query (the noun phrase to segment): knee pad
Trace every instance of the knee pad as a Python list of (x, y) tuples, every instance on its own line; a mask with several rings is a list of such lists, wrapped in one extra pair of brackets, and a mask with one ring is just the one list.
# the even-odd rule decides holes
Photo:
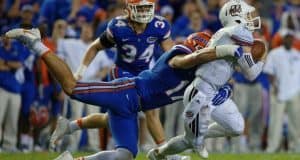
[(245, 125), (245, 121), (241, 114), (240, 114), (238, 122), (233, 129), (234, 133), (238, 135), (240, 135), (244, 133)]
[(116, 150), (116, 160), (133, 160), (133, 154), (128, 150), (124, 148), (119, 148), (117, 149)]
[(231, 125), (231, 131), (233, 136), (238, 136), (242, 134), (243, 134), (245, 126), (244, 121), (244, 120), (241, 114), (239, 114), (237, 118), (237, 120), (235, 124)]

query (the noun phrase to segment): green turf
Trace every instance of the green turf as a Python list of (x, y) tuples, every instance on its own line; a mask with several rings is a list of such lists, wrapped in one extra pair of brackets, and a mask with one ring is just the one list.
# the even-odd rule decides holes
[[(282, 153), (278, 154), (211, 154), (209, 160), (300, 160), (300, 154), (289, 154)], [(0, 160), (51, 160), (55, 158), (58, 154), (54, 153), (40, 153), (20, 154), (6, 154), (2, 153), (1, 155), (0, 153)], [(138, 154), (137, 160), (144, 160), (146, 159), (145, 155), (140, 154), (139, 156)], [(190, 155), (192, 156), (192, 160), (201, 160), (195, 155)], [(88, 153), (77, 153), (76, 156), (86, 155)]]

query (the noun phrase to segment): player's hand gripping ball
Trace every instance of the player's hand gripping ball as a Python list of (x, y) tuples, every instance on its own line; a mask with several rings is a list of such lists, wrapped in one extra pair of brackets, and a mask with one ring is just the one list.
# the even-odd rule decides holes
[(251, 48), (251, 53), (254, 60), (254, 61), (258, 61), (262, 59), (264, 56), (267, 50), (265, 42), (259, 39), (255, 39)]

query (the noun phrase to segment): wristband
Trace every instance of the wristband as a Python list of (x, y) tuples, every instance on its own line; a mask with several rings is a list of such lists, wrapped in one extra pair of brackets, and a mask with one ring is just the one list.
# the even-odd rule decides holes
[(228, 56), (233, 56), (234, 58), (235, 54), (235, 53), (239, 47), (238, 45), (220, 45), (215, 47), (216, 53), (216, 55), (218, 58)]

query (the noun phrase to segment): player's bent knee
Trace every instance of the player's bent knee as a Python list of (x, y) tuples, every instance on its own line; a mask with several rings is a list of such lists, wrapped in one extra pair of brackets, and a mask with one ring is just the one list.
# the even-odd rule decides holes
[(244, 130), (244, 127), (243, 126), (239, 126), (237, 127), (236, 127), (232, 130), (233, 134), (233, 135), (238, 136), (242, 134), (243, 134)]
[(62, 87), (65, 93), (69, 96), (71, 96), (76, 85), (76, 82), (74, 81), (70, 81), (65, 83), (64, 84), (63, 82)]
[(245, 126), (244, 121), (244, 119), (240, 119), (242, 120), (238, 121), (238, 123), (237, 123), (233, 126), (232, 127), (232, 132), (233, 136), (238, 136), (244, 133)]
[(133, 160), (133, 154), (128, 150), (124, 148), (118, 148), (116, 151), (116, 160)]

